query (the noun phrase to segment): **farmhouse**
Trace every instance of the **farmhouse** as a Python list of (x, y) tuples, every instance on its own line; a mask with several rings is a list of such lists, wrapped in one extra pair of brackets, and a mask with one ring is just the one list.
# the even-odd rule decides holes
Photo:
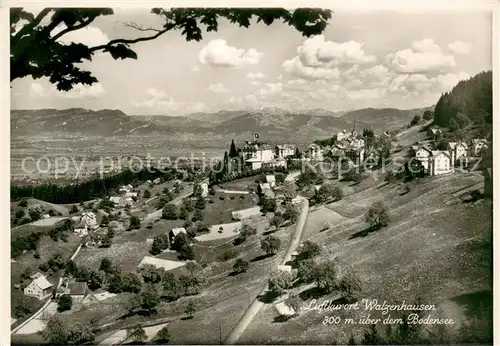
[(432, 155), (432, 151), (428, 148), (424, 146), (420, 146), (416, 151), (415, 149), (415, 157), (421, 164), (424, 170), (424, 174), (429, 172), (429, 162), (430, 158)]
[(449, 142), (447, 148), (448, 152), (449, 150), (451, 154), (451, 160), (452, 164), (456, 163), (462, 159), (467, 159), (468, 149), (468, 147), (466, 143), (462, 142)]
[(92, 212), (87, 212), (83, 213), (80, 219), (80, 222), (83, 222), (85, 225), (87, 229), (96, 229), (98, 226), (96, 218), (96, 215)]
[(446, 151), (432, 151), (432, 156), (430, 161), (429, 174), (433, 176), (438, 175), (449, 173), (452, 171), (452, 166), (451, 155)]
[(71, 282), (73, 283), (68, 283), (67, 288), (68, 293), (72, 298), (74, 301), (78, 301), (81, 302), (87, 295), (90, 291), (86, 282)]
[(52, 293), (52, 284), (47, 280), (45, 276), (40, 273), (36, 273), (36, 274), (30, 277), (34, 280), (24, 289), (24, 294), (28, 296), (34, 297), (40, 300), (43, 300), (49, 297)]
[(260, 216), (261, 214), (260, 207), (258, 206), (254, 206), (256, 207), (253, 207), (236, 211), (233, 211), (232, 214), (233, 219), (237, 220), (241, 220), (245, 219), (250, 218), (253, 216)]
[(293, 156), (295, 153), (296, 148), (295, 145), (289, 144), (280, 144), (282, 145), (277, 145), (275, 148), (275, 152), (277, 156), (281, 158), (285, 158), (289, 156)]
[(488, 142), (484, 139), (473, 139), (471, 142), (470, 151), (470, 155), (473, 156), (479, 156), (480, 153), (484, 148), (488, 148)]
[(171, 230), (168, 235), (170, 243), (173, 243), (174, 238), (178, 235), (178, 234), (183, 233), (187, 235), (187, 232), (185, 228), (183, 227), (179, 227), (181, 228), (175, 228), (171, 229)]

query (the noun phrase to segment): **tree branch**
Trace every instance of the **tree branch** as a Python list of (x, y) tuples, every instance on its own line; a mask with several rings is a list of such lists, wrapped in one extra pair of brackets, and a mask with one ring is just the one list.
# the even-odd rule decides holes
[(39, 25), (43, 18), (47, 16), (47, 14), (53, 9), (49, 8), (45, 8), (36, 16), (34, 20), (28, 23), (22, 27), (20, 31), (11, 38), (11, 46), (16, 44), (24, 35), (25, 34), (31, 30), (32, 30), (38, 25)]
[(53, 41), (55, 41), (61, 37), (69, 32), (77, 30), (83, 28), (87, 26), (92, 22), (94, 21), (95, 17), (90, 19), (86, 21), (83, 21), (79, 24), (65, 29), (60, 32), (50, 39)]
[(146, 28), (134, 22), (130, 22), (132, 23), (125, 23), (124, 25), (131, 28), (136, 30), (145, 32), (148, 31), (152, 31), (157, 32), (161, 31), (160, 29), (150, 28), (152, 27)]
[(102, 50), (115, 44), (132, 44), (140, 42), (148, 41), (153, 40), (157, 38), (165, 33), (171, 29), (172, 28), (166, 28), (158, 31), (155, 35), (147, 37), (143, 37), (135, 39), (115, 39), (108, 42), (107, 44), (103, 45), (96, 46), (89, 49), (92, 52), (99, 50)]

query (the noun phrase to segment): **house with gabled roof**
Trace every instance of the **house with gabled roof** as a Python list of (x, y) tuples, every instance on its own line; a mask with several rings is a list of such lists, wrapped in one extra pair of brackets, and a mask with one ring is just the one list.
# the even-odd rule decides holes
[(424, 173), (429, 173), (429, 162), (432, 155), (432, 150), (429, 148), (425, 146), (418, 146), (418, 150), (417, 148), (414, 149), (415, 155), (415, 159), (419, 161), (423, 167)]
[(479, 156), (481, 151), (485, 148), (488, 148), (488, 143), (486, 139), (482, 139), (476, 138), (477, 139), (472, 139), (470, 147), (470, 155), (473, 156)]
[(452, 160), (451, 154), (447, 151), (433, 150), (431, 153), (431, 159), (429, 163), (429, 175), (433, 176), (450, 173), (453, 169)]
[(285, 158), (289, 156), (293, 156), (295, 153), (296, 148), (295, 145), (291, 144), (280, 144), (275, 147), (275, 152), (278, 157)]
[(461, 160), (466, 160), (468, 155), (468, 145), (464, 142), (458, 141), (460, 142), (449, 142), (447, 146), (447, 150), (450, 151), (452, 164), (453, 164)]
[(43, 300), (51, 296), (53, 292), (53, 284), (48, 281), (45, 275), (40, 273), (36, 273), (36, 274), (30, 277), (34, 280), (24, 289), (24, 294), (31, 297), (34, 297), (40, 300)]
[(68, 283), (67, 288), (68, 293), (72, 298), (73, 300), (77, 301), (81, 301), (89, 294), (90, 290), (87, 284), (87, 282), (70, 282), (72, 283)]
[(170, 244), (172, 244), (175, 238), (178, 234), (183, 233), (187, 235), (187, 230), (183, 227), (178, 227), (180, 228), (175, 228), (171, 229), (169, 233), (168, 234)]

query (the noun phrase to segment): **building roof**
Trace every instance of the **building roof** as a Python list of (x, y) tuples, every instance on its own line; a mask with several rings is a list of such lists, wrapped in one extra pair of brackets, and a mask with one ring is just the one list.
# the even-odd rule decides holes
[(248, 151), (267, 150), (272, 150), (272, 148), (269, 144), (261, 142), (249, 142), (243, 146), (243, 151), (249, 152)]
[(283, 271), (287, 272), (291, 274), (292, 272), (292, 267), (289, 265), (278, 265), (277, 269), (281, 271)]
[(260, 207), (258, 206), (253, 207), (232, 212), (233, 219), (243, 219), (254, 216), (255, 215), (259, 215), (261, 214)]
[(261, 189), (263, 190), (270, 189), (271, 189), (271, 187), (269, 183), (263, 183), (259, 184)]
[(432, 152), (432, 156), (435, 158), (441, 155), (445, 155), (446, 157), (450, 158), (450, 153), (449, 155), (448, 151), (433, 150)]
[(33, 280), (34, 280), (40, 277), (41, 277), (45, 276), (41, 273), (39, 272), (37, 272), (29, 277)]
[(84, 295), (87, 293), (88, 289), (87, 283), (85, 282), (73, 282), (68, 284), (68, 288), (70, 296), (71, 295)]
[(81, 217), (83, 218), (84, 217), (89, 217), (94, 218), (97, 216), (92, 212), (84, 212)]
[(182, 233), (187, 234), (187, 232), (185, 228), (183, 227), (179, 227), (181, 228), (173, 228), (171, 231), (175, 237), (178, 234)]
[(467, 144), (463, 142), (449, 142), (448, 145), (451, 149), (455, 149), (455, 147), (459, 146), (459, 145), (464, 147), (467, 148), (468, 148)]
[(122, 197), (116, 196), (112, 196), (114, 197), (110, 197), (109, 200), (114, 203), (120, 203), (120, 201)]
[(282, 316), (291, 316), (295, 314), (295, 310), (291, 307), (289, 307), (285, 302), (281, 302), (274, 305), (278, 313)]
[(139, 266), (146, 264), (151, 264), (155, 266), (157, 268), (162, 268), (168, 271), (184, 265), (187, 263), (185, 262), (179, 261), (175, 261), (164, 259), (157, 258), (149, 256), (145, 256), (140, 263)]
[(51, 287), (52, 285), (46, 278), (45, 276), (41, 276), (37, 278), (32, 281), (41, 289), (44, 290)]
[(273, 175), (266, 175), (266, 179), (267, 183), (276, 182), (275, 176)]
[(285, 149), (293, 149), (293, 150), (295, 149), (295, 145), (293, 144), (281, 144), (276, 146), (278, 147), (276, 148), (284, 150)]

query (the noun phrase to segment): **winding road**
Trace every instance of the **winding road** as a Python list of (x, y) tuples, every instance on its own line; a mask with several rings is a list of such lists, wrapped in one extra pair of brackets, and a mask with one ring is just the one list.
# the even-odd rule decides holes
[[(260, 292), (232, 330), (224, 342), (224, 344), (228, 344), (231, 345), (236, 343), (239, 338), (250, 324), (253, 319), (258, 313), (265, 303), (261, 302), (257, 297), (266, 293), (268, 287), (267, 284)], [(301, 211), (297, 221), (294, 235), (287, 251), (285, 254), (283, 259), (280, 264), (283, 265), (291, 259), (291, 255), (297, 248), (299, 246), (306, 220), (309, 208), (308, 199), (301, 197)]]

